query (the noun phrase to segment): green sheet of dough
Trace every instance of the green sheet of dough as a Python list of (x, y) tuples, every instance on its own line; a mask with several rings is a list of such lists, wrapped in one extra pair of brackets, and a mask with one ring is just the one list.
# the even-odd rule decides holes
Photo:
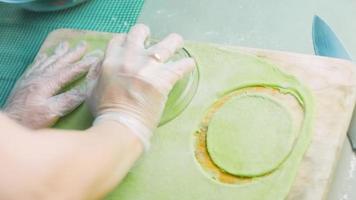
[(234, 175), (246, 177), (252, 177), (266, 174), (277, 168), (285, 159), (291, 150), (295, 139), (293, 132), (291, 117), (287, 109), (271, 98), (264, 95), (250, 94), (236, 96), (229, 100), (214, 114), (212, 119), (209, 124), (207, 136), (207, 147), (210, 155), (215, 164), (223, 170)]
[[(136, 200), (229, 200), (235, 199), (248, 200), (281, 200), (285, 199), (295, 179), (300, 163), (310, 141), (312, 120), (314, 113), (314, 106), (312, 97), (308, 90), (293, 77), (282, 72), (277, 67), (259, 58), (242, 53), (240, 50), (232, 48), (223, 48), (215, 45), (194, 43), (187, 42), (185, 46), (198, 63), (200, 72), (200, 81), (198, 90), (192, 102), (180, 116), (171, 122), (157, 129), (152, 140), (152, 148), (137, 164), (124, 181), (107, 199)], [(295, 95), (301, 101), (305, 110), (304, 123), (295, 145), (292, 151), (286, 160), (277, 170), (267, 176), (253, 179), (251, 183), (236, 185), (223, 184), (213, 179), (203, 170), (195, 159), (194, 150), (194, 135), (207, 111), (215, 101), (227, 93), (236, 89), (253, 85), (257, 85), (269, 87), (282, 87), (281, 92), (289, 92)]]
[[(244, 53), (237, 49), (208, 44), (193, 43), (187, 42), (185, 47), (196, 60), (199, 66), (200, 74), (199, 86), (196, 94), (189, 106), (175, 119), (156, 130), (152, 139), (151, 149), (144, 154), (120, 185), (106, 198), (114, 200), (118, 199), (123, 200), (225, 200), (235, 199), (248, 200), (284, 200), (292, 185), (302, 158), (311, 138), (311, 130), (314, 108), (312, 97), (308, 90), (293, 77), (282, 72), (275, 66), (259, 58)], [(301, 102), (305, 111), (304, 122), (293, 149), (285, 161), (274, 171), (266, 176), (255, 178), (250, 183), (238, 185), (223, 184), (211, 178), (209, 174), (204, 171), (195, 159), (194, 150), (194, 136), (206, 112), (215, 101), (230, 91), (252, 85), (257, 85), (269, 87), (283, 86), (282, 92), (289, 92), (295, 95)], [(63, 119), (56, 127), (70, 129), (83, 129), (89, 126), (92, 119), (85, 105), (79, 108), (72, 114)], [(70, 41), (76, 42), (84, 38), (94, 47), (104, 48), (108, 39), (107, 35), (85, 36), (81, 34), (72, 34)]]

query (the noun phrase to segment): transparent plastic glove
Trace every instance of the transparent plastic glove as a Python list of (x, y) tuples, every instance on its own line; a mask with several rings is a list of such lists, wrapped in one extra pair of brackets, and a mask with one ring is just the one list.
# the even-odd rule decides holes
[[(86, 43), (82, 42), (74, 48), (70, 49), (68, 42), (62, 42), (56, 48), (53, 55), (49, 56), (46, 54), (39, 55), (35, 60), (31, 67), (27, 70), (16, 84), (8, 100), (4, 110), (7, 115), (21, 124), (27, 127), (35, 129), (49, 127), (55, 123), (59, 118), (70, 112), (83, 102), (87, 96), (88, 92), (88, 81), (97, 79), (98, 69), (104, 53), (100, 51), (95, 51), (88, 54), (83, 57), (86, 51), (87, 47)], [(58, 94), (63, 87), (80, 76), (88, 72), (91, 71), (87, 75), (86, 80), (81, 84), (65, 92)]]
[(97, 117), (94, 123), (95, 124), (105, 120), (113, 120), (125, 125), (132, 130), (133, 133), (140, 138), (147, 149), (148, 142), (152, 132), (158, 124), (164, 108), (169, 93), (175, 83), (194, 68), (195, 64), (194, 60), (190, 58), (184, 58), (178, 61), (165, 63), (175, 52), (183, 46), (183, 41), (180, 35), (175, 34), (171, 34), (155, 45), (147, 49), (144, 44), (149, 34), (149, 28), (141, 23), (133, 27), (127, 35), (122, 34), (113, 37), (108, 45), (100, 77), (89, 101), (94, 115)]

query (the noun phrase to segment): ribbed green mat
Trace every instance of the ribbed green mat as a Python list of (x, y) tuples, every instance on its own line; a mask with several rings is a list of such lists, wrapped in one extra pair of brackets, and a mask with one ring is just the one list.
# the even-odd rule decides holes
[(21, 75), (29, 64), (31, 63), (45, 38), (52, 30), (60, 28), (68, 28), (92, 30), (108, 32), (127, 32), (131, 26), (135, 23), (138, 16), (141, 10), (144, 0), (91, 0), (81, 5), (67, 10), (54, 12), (42, 13), (30, 12), (4, 3), (0, 3), (0, 108), (4, 106), (6, 100), (10, 92), (16, 81)]

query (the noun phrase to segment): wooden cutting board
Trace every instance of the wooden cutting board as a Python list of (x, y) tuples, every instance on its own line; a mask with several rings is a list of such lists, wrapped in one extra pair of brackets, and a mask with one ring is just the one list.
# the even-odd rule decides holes
[[(338, 160), (340, 150), (344, 141), (356, 99), (356, 66), (347, 61), (322, 57), (274, 51), (247, 48), (231, 47), (232, 48), (237, 48), (241, 51), (258, 56), (258, 57), (278, 66), (284, 72), (294, 76), (313, 92), (316, 104), (316, 119), (314, 128), (312, 141), (308, 149), (300, 166), (297, 177), (287, 199), (294, 200), (320, 200), (326, 198), (333, 175), (334, 170)], [(51, 33), (44, 43), (40, 51), (44, 51), (49, 48), (52, 47), (60, 41), (75, 37), (80, 38), (87, 36), (96, 37), (104, 37), (109, 38), (111, 34), (64, 29), (60, 29)]]

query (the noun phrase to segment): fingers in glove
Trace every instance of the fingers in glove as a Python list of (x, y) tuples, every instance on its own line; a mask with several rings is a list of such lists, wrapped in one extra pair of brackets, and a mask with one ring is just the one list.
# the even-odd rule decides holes
[(86, 42), (84, 41), (82, 41), (75, 47), (71, 49), (64, 55), (58, 58), (56, 62), (46, 69), (45, 69), (43, 73), (46, 73), (50, 75), (50, 74), (55, 73), (55, 74), (60, 73), (62, 69), (66, 67), (70, 64), (74, 63), (82, 58), (86, 51), (88, 46)]
[(35, 59), (32, 65), (28, 67), (28, 68), (24, 74), (23, 78), (25, 78), (25, 79), (29, 77), (35, 70), (36, 69), (38, 69), (40, 65), (46, 61), (47, 58), (48, 60), (48, 55), (45, 53), (41, 53), (43, 54), (39, 54)]
[[(56, 112), (58, 116), (63, 116), (69, 113), (82, 103), (91, 92), (93, 89), (100, 72), (101, 63), (99, 62), (94, 66), (90, 68), (85, 80), (81, 83), (70, 90), (50, 98), (50, 102), (49, 105), (52, 105), (51, 110), (53, 110), (55, 114)], [(89, 53), (87, 56), (103, 57), (103, 52), (99, 50)]]
[(144, 44), (146, 40), (149, 36), (150, 34), (150, 30), (146, 25), (142, 24), (136, 24), (136, 25), (132, 27), (127, 35), (126, 41), (125, 44), (126, 46), (135, 48), (136, 47), (142, 49), (144, 49)]
[(68, 91), (62, 93), (50, 98), (48, 104), (53, 115), (57, 116), (55, 117), (60, 117), (65, 115), (69, 113), (75, 109), (77, 107), (86, 99), (87, 95), (87, 81), (84, 81), (84, 82)]
[(76, 78), (84, 74), (89, 71), (90, 68), (95, 67), (99, 64), (101, 60), (103, 55), (102, 51), (96, 51), (93, 53), (91, 53), (87, 55), (80, 61), (74, 64), (62, 69), (64, 71), (60, 73), (53, 76), (49, 83), (49, 87), (47, 87), (47, 91), (45, 91), (47, 95), (51, 96), (55, 94), (67, 84), (72, 81)]
[(159, 56), (160, 57), (160, 61), (163, 62), (167, 61), (170, 57), (174, 55), (175, 52), (183, 47), (183, 38), (179, 35), (174, 33), (169, 35), (161, 41), (148, 49), (148, 53), (152, 55), (155, 54)]
[(162, 74), (160, 75), (163, 77), (167, 80), (168, 84), (169, 82), (172, 88), (176, 82), (182, 78), (188, 73), (192, 71), (195, 68), (196, 64), (193, 58), (184, 58), (183, 59), (164, 65), (164, 70)]
[(99, 62), (97, 62), (97, 64), (90, 68), (88, 73), (86, 77), (87, 77), (88, 80), (93, 80), (97, 79), (100, 74), (102, 63), (100, 61), (103, 59), (104, 55), (103, 51), (99, 50), (95, 50), (87, 55), (88, 56), (98, 57), (99, 58)]
[(91, 68), (88, 73), (86, 77), (86, 83), (87, 91), (87, 96), (89, 96), (93, 93), (95, 86), (96, 86), (99, 79), (100, 74), (101, 70), (101, 64), (99, 64), (96, 66)]
[(84, 55), (86, 51), (88, 46), (86, 42), (85, 41), (81, 41), (76, 47), (72, 49), (68, 52), (60, 59), (58, 61), (61, 63), (70, 64), (68, 63), (73, 63), (77, 61)]
[(49, 56), (45, 53), (42, 53), (38, 55), (35, 59), (31, 67), (36, 68), (40, 66), (41, 64), (45, 62), (48, 57)]
[(106, 51), (106, 56), (103, 65), (108, 67), (113, 65), (115, 66), (119, 60), (117, 59), (118, 55), (120, 55), (123, 43), (124, 43), (126, 38), (126, 34), (118, 34), (114, 36), (113, 36), (111, 40), (109, 42)]
[(60, 58), (64, 55), (69, 51), (69, 43), (66, 41), (62, 42), (56, 47), (56, 48), (53, 55), (48, 58), (45, 62), (38, 66), (39, 67), (35, 70), (42, 72), (50, 67)]

